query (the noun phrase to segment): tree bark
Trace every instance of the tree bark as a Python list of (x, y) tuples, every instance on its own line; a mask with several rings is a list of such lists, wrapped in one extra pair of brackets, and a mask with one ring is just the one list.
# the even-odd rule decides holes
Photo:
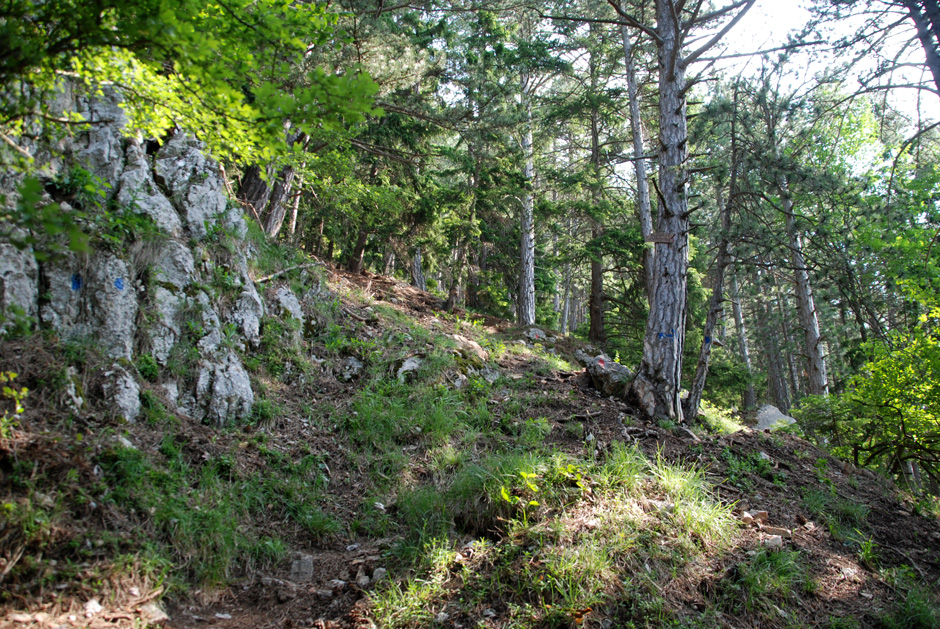
[(292, 165), (286, 165), (279, 172), (274, 185), (271, 189), (266, 210), (262, 216), (264, 230), (269, 239), (276, 239), (283, 225), (287, 210), (284, 200), (290, 195), (292, 189), (296, 171)]
[(238, 200), (245, 204), (254, 217), (263, 226), (261, 222), (261, 216), (268, 202), (271, 190), (267, 182), (261, 177), (262, 173), (261, 168), (257, 165), (251, 165), (246, 170), (242, 178), (237, 196)]
[[(588, 338), (592, 343), (603, 344), (606, 340), (606, 334), (604, 318), (604, 283), (603, 260), (598, 253), (591, 260), (591, 284), (589, 300), (589, 329)], [(603, 227), (596, 221), (592, 221), (592, 236), (596, 239), (601, 237), (603, 233)]]
[[(289, 235), (292, 242), (294, 242), (297, 234), (297, 226), (301, 196), (300, 191), (294, 195), (291, 212), (291, 218), (289, 224)], [(298, 187), (302, 187), (302, 180)]]
[(642, 119), (640, 115), (639, 96), (633, 52), (633, 46), (627, 26), (622, 23), (621, 28), (625, 62), (625, 72), (627, 81), (635, 171), (637, 182), (637, 210), (642, 235), (644, 239), (644, 274), (647, 302), (652, 303), (654, 277), (653, 266), (655, 247), (649, 240), (652, 233), (652, 210), (646, 160), (642, 157), (645, 153), (643, 137)]
[[(604, 273), (603, 256), (599, 247), (595, 247), (591, 260), (591, 284), (589, 302), (589, 315), (590, 321), (588, 338), (592, 343), (603, 344), (606, 340), (606, 335), (604, 317)], [(601, 199), (600, 182), (601, 178), (599, 136), (599, 112), (595, 106), (591, 112), (591, 160), (593, 180), (591, 189), (593, 206), (597, 208)], [(596, 244), (603, 235), (604, 227), (600, 218), (595, 216), (591, 221), (592, 237)], [(589, 62), (592, 79), (592, 90), (596, 89), (594, 60), (593, 56)]]
[(391, 245), (387, 245), (383, 260), (383, 275), (391, 276), (394, 272), (396, 258), (394, 249)]
[(452, 312), (458, 302), (459, 294), (459, 289), (466, 253), (466, 247), (464, 243), (460, 243), (457, 248), (457, 257), (455, 266), (451, 273), (451, 281), (447, 299), (445, 303), (445, 311)]
[(732, 273), (731, 280), (731, 293), (733, 313), (740, 354), (748, 375), (748, 383), (744, 393), (744, 410), (750, 410), (757, 407), (757, 402), (753, 382), (752, 383), (753, 372), (742, 309), (740, 299), (740, 295), (736, 276)]
[(928, 68), (931, 72), (935, 85), (940, 93), (940, 7), (937, 0), (902, 0), (901, 4), (906, 8), (916, 28), (918, 37), (924, 50)]
[(778, 178), (778, 185), (782, 198), (789, 244), (791, 265), (793, 269), (796, 298), (800, 322), (805, 334), (805, 348), (807, 363), (807, 380), (808, 392), (812, 395), (828, 395), (828, 386), (825, 360), (823, 356), (821, 338), (817, 314), (802, 249), (802, 239), (797, 229), (792, 200), (789, 193), (788, 183), (785, 176), (781, 175)]
[(678, 423), (683, 420), (680, 389), (687, 309), (687, 286), (689, 221), (687, 188), (687, 124), (685, 94), (685, 69), (681, 61), (681, 44), (678, 20), (674, 18), (675, 5), (671, 0), (656, 0), (660, 94), (659, 103), (660, 142), (659, 159), (659, 213), (657, 231), (671, 236), (671, 242), (656, 244), (653, 279), (653, 295), (645, 333), (643, 357), (632, 387), (632, 394), (644, 414), (650, 419), (667, 418)]
[[(788, 413), (790, 406), (790, 400), (786, 380), (781, 362), (781, 352), (772, 310), (763, 296), (758, 296), (757, 301), (758, 324), (763, 341), (765, 358), (767, 364), (768, 386), (768, 393), (775, 406), (784, 413)], [(755, 286), (761, 285), (755, 274)]]
[(520, 219), (521, 239), (520, 273), (518, 307), (518, 323), (526, 326), (535, 324), (535, 245), (533, 180), (535, 176), (531, 105), (527, 102), (528, 96), (524, 85), (523, 93), (526, 121), (521, 143), (524, 160), (523, 176), (525, 189), (523, 195)]
[(423, 291), (428, 290), (423, 268), (422, 253), (421, 247), (417, 246), (414, 251), (411, 268), (412, 284), (419, 289)]
[(363, 269), (364, 253), (369, 233), (363, 225), (358, 232), (356, 243), (354, 248), (347, 260), (347, 269), (353, 273), (361, 273)]

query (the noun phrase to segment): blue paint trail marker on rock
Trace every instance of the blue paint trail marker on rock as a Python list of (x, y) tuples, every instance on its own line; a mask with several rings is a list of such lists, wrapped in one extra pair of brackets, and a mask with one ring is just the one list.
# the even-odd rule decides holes
[(74, 273), (71, 278), (71, 290), (76, 291), (80, 290), (83, 286), (83, 279), (81, 273)]
[(124, 282), (123, 278), (118, 277), (120, 278), (115, 279), (114, 284), (115, 288), (119, 290), (124, 290)]

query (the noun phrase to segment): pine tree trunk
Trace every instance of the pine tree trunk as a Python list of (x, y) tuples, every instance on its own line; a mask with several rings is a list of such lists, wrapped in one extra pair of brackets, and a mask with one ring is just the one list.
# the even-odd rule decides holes
[(242, 178), (237, 195), (238, 200), (247, 206), (250, 212), (263, 228), (261, 216), (268, 202), (271, 190), (267, 182), (261, 176), (262, 172), (259, 166), (255, 165), (251, 165), (246, 170)]
[(777, 179), (783, 201), (790, 252), (790, 261), (793, 268), (797, 304), (800, 322), (805, 334), (805, 349), (807, 360), (807, 382), (809, 395), (828, 395), (827, 375), (817, 314), (811, 289), (808, 272), (803, 255), (801, 237), (797, 229), (795, 217), (786, 178), (782, 175)]
[(732, 273), (731, 280), (731, 292), (733, 313), (740, 354), (748, 375), (749, 380), (744, 395), (744, 408), (746, 411), (757, 407), (757, 402), (754, 387), (752, 380), (753, 372), (745, 326), (741, 304), (739, 290), (736, 276)]
[[(604, 285), (603, 262), (599, 256), (591, 259), (591, 284), (589, 302), (589, 331), (588, 338), (592, 343), (603, 344), (606, 340), (606, 334), (604, 318)], [(595, 222), (592, 229), (593, 237), (598, 238), (603, 234), (602, 226)]]
[(645, 333), (643, 357), (632, 387), (633, 396), (644, 414), (650, 419), (665, 418), (678, 422), (683, 421), (680, 388), (687, 308), (688, 236), (689, 228), (686, 161), (687, 157), (687, 129), (686, 104), (684, 99), (685, 69), (680, 61), (678, 24), (673, 15), (674, 6), (672, 0), (656, 0), (657, 31), (661, 39), (658, 44), (659, 66), (659, 115), (660, 131), (659, 176), (660, 207), (657, 231), (671, 236), (671, 242), (656, 244), (653, 279), (653, 295)]
[(267, 207), (262, 216), (264, 230), (269, 239), (275, 240), (281, 229), (286, 215), (287, 207), (284, 202), (292, 190), (295, 173), (293, 166), (287, 165), (281, 169), (271, 190)]
[(938, 90), (940, 90), (940, 50), (938, 46), (940, 42), (940, 8), (936, 0), (902, 0), (901, 4), (906, 8), (915, 25), (918, 37), (925, 52), (926, 62)]
[[(289, 235), (291, 242), (294, 242), (297, 235), (297, 226), (301, 196), (300, 191), (294, 195), (291, 212), (291, 218), (289, 224)], [(302, 180), (298, 187), (302, 188)]]
[(466, 251), (466, 246), (462, 243), (457, 247), (457, 258), (455, 262), (455, 266), (451, 273), (451, 283), (448, 293), (448, 297), (445, 303), (445, 311), (452, 312), (458, 301), (459, 295), (459, 287), (463, 269)]
[(392, 276), (394, 272), (396, 258), (394, 249), (391, 245), (387, 245), (383, 260), (383, 275), (388, 276)]
[(323, 234), (325, 225), (325, 221), (322, 217), (319, 221), (318, 227), (315, 234), (316, 241), (313, 250), (315, 256), (318, 257), (321, 255), (322, 248)]
[(645, 155), (642, 124), (639, 105), (639, 93), (633, 56), (633, 46), (627, 26), (622, 23), (621, 28), (625, 62), (625, 69), (628, 91), (635, 172), (637, 183), (637, 210), (642, 235), (644, 239), (644, 272), (645, 286), (648, 302), (652, 302), (654, 277), (653, 268), (655, 249), (649, 241), (652, 231), (652, 211), (646, 161), (642, 156)]
[[(758, 319), (758, 324), (764, 344), (764, 356), (767, 364), (768, 386), (768, 393), (775, 406), (784, 413), (789, 413), (790, 403), (785, 374), (781, 362), (781, 351), (772, 310), (766, 303), (763, 297), (758, 297), (757, 305)], [(759, 282), (755, 279), (755, 285), (759, 286)]]
[(476, 252), (476, 263), (474, 263), (472, 255), (470, 263), (467, 265), (466, 302), (468, 308), (478, 308), (480, 304), (478, 292), (479, 280), (478, 271), (480, 267), (481, 252)]
[[(521, 257), (518, 308), (518, 322), (522, 325), (535, 325), (535, 240), (534, 217), (534, 197), (533, 186), (535, 173), (534, 168), (534, 151), (532, 133), (531, 106), (525, 102), (526, 114), (526, 124), (522, 139), (522, 148), (525, 161), (523, 175), (525, 190), (523, 194), (520, 220), (521, 236)], [(523, 98), (528, 98), (524, 91)]]
[(420, 290), (425, 291), (427, 290), (427, 286), (426, 279), (424, 274), (422, 256), (422, 251), (420, 246), (417, 246), (414, 251), (411, 268), (412, 284)]
[(364, 227), (360, 227), (358, 232), (357, 239), (355, 246), (347, 261), (347, 269), (353, 273), (361, 273), (363, 269), (364, 253), (369, 233)]

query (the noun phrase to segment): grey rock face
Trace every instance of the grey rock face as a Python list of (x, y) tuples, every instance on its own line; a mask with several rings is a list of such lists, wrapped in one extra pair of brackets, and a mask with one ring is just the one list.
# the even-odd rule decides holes
[(237, 325), (240, 332), (247, 342), (253, 347), (257, 347), (260, 342), (260, 336), (261, 320), (265, 313), (264, 305), (253, 284), (249, 282), (238, 298), (229, 320)]
[(180, 314), (185, 304), (183, 297), (161, 286), (156, 286), (151, 297), (152, 306), (153, 322), (146, 330), (149, 337), (152, 354), (155, 360), (160, 364), (165, 366), (173, 348), (181, 336)]
[(123, 368), (115, 364), (105, 375), (106, 379), (103, 385), (103, 391), (105, 396), (120, 415), (128, 422), (134, 422), (138, 417), (140, 410), (140, 392), (137, 381)]
[(70, 329), (75, 325), (78, 320), (81, 308), (82, 289), (84, 284), (84, 277), (76, 264), (67, 264), (61, 265), (48, 263), (42, 266), (41, 272), (46, 294), (50, 299), (40, 307), (40, 319), (43, 324), (51, 328), (63, 336), (67, 336)]
[[(38, 312), (38, 283), (39, 269), (31, 250), (20, 250), (10, 244), (0, 244), (0, 307), (3, 313), (10, 313), (12, 308), (21, 310), (23, 314), (34, 318)], [(8, 326), (8, 322), (0, 322), (0, 329), (4, 329)]]
[(288, 316), (298, 320), (303, 324), (304, 318), (304, 313), (299, 301), (290, 289), (282, 285), (275, 291), (274, 300), (276, 306), (275, 310), (284, 316)]
[(185, 218), (186, 227), (191, 235), (198, 239), (204, 239), (211, 229), (218, 226), (230, 229), (242, 237), (247, 229), (240, 214), (228, 212), (223, 179), (218, 166), (203, 154), (196, 139), (184, 134), (175, 134), (160, 150), (155, 161), (156, 183), (164, 186), (171, 196), (170, 200), (174, 206)]
[(204, 363), (200, 371), (195, 392), (195, 400), (196, 408), (192, 410), (195, 418), (217, 425), (223, 425), (230, 420), (240, 421), (250, 415), (254, 402), (254, 398), (249, 376), (238, 357), (234, 353), (228, 352), (219, 363)]
[(168, 240), (161, 245), (153, 266), (154, 280), (159, 283), (168, 285), (178, 290), (184, 289), (192, 283), (195, 270), (195, 264), (191, 250), (184, 244), (175, 240)]
[(108, 90), (105, 94), (86, 101), (84, 109), (81, 113), (86, 119), (96, 122), (113, 121), (109, 124), (90, 124), (87, 131), (80, 136), (76, 143), (78, 161), (84, 164), (89, 171), (113, 186), (124, 167), (124, 156), (122, 130), (126, 122), (126, 117), (123, 110), (119, 105), (121, 99), (115, 92)]
[(160, 229), (175, 237), (182, 235), (182, 221), (172, 205), (158, 188), (153, 179), (151, 165), (147, 156), (136, 139), (129, 139), (125, 152), (126, 164), (119, 181), (117, 200), (123, 207), (147, 214)]
[(759, 430), (763, 430), (768, 429), (772, 430), (796, 423), (796, 419), (783, 414), (778, 408), (772, 405), (764, 405), (758, 410), (757, 417), (758, 422), (754, 429)]
[(207, 294), (203, 292), (199, 292), (196, 296), (195, 301), (198, 307), (200, 314), (200, 325), (202, 333), (202, 337), (198, 340), (197, 345), (201, 351), (207, 354), (211, 354), (217, 350), (221, 344), (222, 340), (221, 322), (214, 308), (211, 300)]
[(51, 298), (41, 309), (40, 316), (43, 323), (50, 326), (65, 338), (77, 338), (89, 336), (98, 342), (101, 349), (112, 358), (131, 358), (137, 311), (137, 299), (133, 284), (133, 278), (126, 262), (111, 253), (100, 252), (85, 264), (79, 265), (74, 257), (62, 266), (47, 265), (43, 270), (46, 294)]
[(123, 260), (109, 253), (105, 253), (95, 258), (89, 271), (89, 281), (86, 290), (93, 333), (96, 338), (108, 355), (116, 358), (121, 357), (130, 359), (132, 355), (137, 309), (137, 299), (128, 265)]

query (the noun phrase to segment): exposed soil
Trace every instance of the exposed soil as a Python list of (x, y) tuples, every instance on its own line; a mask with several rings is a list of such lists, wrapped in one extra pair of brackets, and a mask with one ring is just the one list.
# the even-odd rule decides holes
[[(926, 584), (940, 584), (940, 522), (916, 513), (889, 481), (838, 461), (803, 440), (786, 434), (743, 431), (730, 436), (691, 436), (637, 421), (626, 403), (599, 395), (582, 372), (537, 371), (530, 357), (506, 353), (498, 364), (500, 371), (520, 387), (498, 392), (492, 401), (494, 422), (500, 421), (501, 407), (517, 395), (527, 395), (523, 418), (546, 418), (552, 428), (547, 441), (557, 450), (582, 455), (595, 448), (599, 457), (613, 441), (637, 441), (648, 456), (702, 467), (724, 503), (735, 504), (737, 513), (767, 511), (765, 524), (742, 525), (732, 550), (698, 569), (695, 578), (678, 579), (664, 595), (680, 616), (699, 611), (730, 571), (768, 538), (767, 525), (793, 531), (784, 547), (802, 551), (818, 589), (802, 597), (802, 623), (822, 627), (832, 617), (853, 617), (863, 626), (874, 626), (878, 607), (898, 596), (870, 565), (861, 564), (857, 546), (837, 540), (823, 521), (805, 508), (806, 492), (830, 486), (840, 499), (870, 508), (862, 534), (874, 543), (881, 568), (906, 565)], [(356, 577), (388, 566), (388, 552), (397, 538), (361, 539), (343, 532), (325, 541), (314, 541), (273, 517), (262, 525), (286, 537), (294, 553), (274, 571), (247, 570), (229, 589), (169, 600), (169, 627), (261, 628), (266, 627), (370, 627), (368, 587), (359, 588)], [(268, 435), (268, 445), (291, 457), (312, 452), (323, 456), (330, 481), (327, 511), (342, 523), (358, 518), (367, 490), (361, 473), (337, 434), (306, 421), (301, 409), (325, 403), (336, 409), (350, 404), (361, 384), (342, 382), (323, 372), (301, 394), (274, 382), (266, 384), (285, 412), (262, 429)], [(138, 582), (82, 583), (79, 570), (78, 581), (55, 593), (25, 587), (12, 595), (0, 617), (0, 626), (133, 626), (148, 596), (160, 596), (142, 576)], [(14, 437), (0, 443), (0, 465), (5, 476), (25, 460), (35, 469), (63, 482), (93, 484), (97, 470), (88, 461), (105, 445), (94, 438), (112, 427), (102, 416), (90, 417), (85, 425), (67, 427), (70, 435), (83, 431), (86, 447), (41, 431), (52, 428), (63, 430), (64, 415), (56, 411), (55, 401), (39, 396)], [(440, 332), (454, 333), (454, 318), (441, 316), (442, 301), (393, 279), (329, 269), (330, 280), (352, 322), (378, 325), (361, 302), (350, 296), (349, 287), (387, 304)], [(236, 451), (235, 467), (241, 473), (264, 470), (266, 463), (249, 442), (250, 431), (221, 431), (184, 419), (179, 428), (186, 457), (196, 459)], [(17, 371), (24, 382), (39, 382), (52, 357), (38, 341), (0, 344), (0, 371)], [(108, 507), (86, 505), (72, 514), (71, 526), (112, 531), (129, 545), (138, 522)], [(157, 450), (162, 436), (158, 428), (138, 424), (126, 426), (127, 438), (142, 451)], [(505, 606), (494, 600), (489, 606), (496, 614), (450, 619), (441, 625), (503, 627)], [(751, 474), (737, 484), (731, 461), (767, 457), (770, 474)], [(291, 558), (302, 555), (312, 556), (314, 577), (302, 584), (291, 580)], [(482, 317), (488, 331), (504, 335), (507, 345), (522, 334), (504, 320)], [(91, 619), (85, 617), (81, 604), (95, 594), (107, 609)], [(426, 454), (418, 449), (409, 452), (416, 470), (422, 468)], [(16, 500), (18, 490), (3, 482), (3, 501)], [(576, 345), (562, 339), (555, 348), (563, 356)], [(613, 626), (587, 615), (583, 626)], [(752, 626), (747, 619), (728, 619), (728, 626)], [(3, 530), (0, 525), (0, 550), (9, 560)], [(63, 539), (75, 536), (75, 530), (62, 532)]]

